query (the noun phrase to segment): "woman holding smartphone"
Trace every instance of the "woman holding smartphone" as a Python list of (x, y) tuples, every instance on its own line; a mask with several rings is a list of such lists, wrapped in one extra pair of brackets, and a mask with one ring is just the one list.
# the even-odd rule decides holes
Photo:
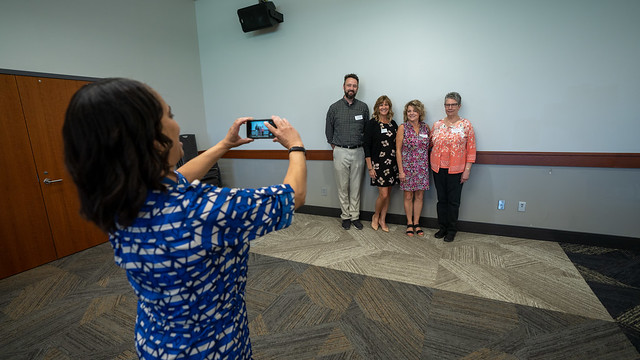
[(179, 138), (180, 129), (169, 106), (159, 94), (145, 84), (130, 79), (104, 79), (84, 86), (73, 97), (67, 110), (63, 131), (66, 165), (78, 188), (82, 214), (109, 234), (117, 264), (126, 270), (128, 279), (138, 297), (135, 338), (138, 357), (145, 359), (175, 358), (188, 359), (218, 358), (231, 359), (251, 359), (251, 353), (245, 297), (249, 241), (270, 232), (284, 228), (291, 224), (294, 209), (304, 204), (306, 189), (306, 165), (303, 144), (298, 132), (284, 118), (271, 117), (277, 127), (266, 125), (275, 135), (275, 140), (289, 150), (289, 167), (282, 183), (257, 189), (236, 189), (216, 187), (197, 181), (227, 150), (254, 141), (238, 135), (239, 127), (252, 118), (238, 118), (223, 138), (214, 146), (176, 170), (176, 163), (184, 156)]

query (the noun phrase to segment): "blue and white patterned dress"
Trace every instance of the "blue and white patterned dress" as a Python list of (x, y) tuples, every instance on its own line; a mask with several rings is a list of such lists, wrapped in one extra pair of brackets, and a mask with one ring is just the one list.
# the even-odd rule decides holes
[(251, 354), (245, 300), (245, 295), (249, 241), (267, 233), (287, 227), (291, 224), (294, 208), (293, 189), (288, 185), (278, 185), (257, 189), (240, 189), (220, 188), (194, 181), (190, 184), (177, 171), (178, 183), (166, 179), (168, 192), (151, 191), (132, 226), (120, 229), (109, 235), (114, 250), (116, 263), (126, 270), (129, 281), (138, 297), (138, 307), (135, 333), (138, 356), (144, 359), (251, 359)]

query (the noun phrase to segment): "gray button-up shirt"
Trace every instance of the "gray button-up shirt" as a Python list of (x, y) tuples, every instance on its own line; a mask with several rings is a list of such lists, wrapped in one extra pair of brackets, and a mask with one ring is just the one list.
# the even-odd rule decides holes
[(331, 105), (328, 110), (326, 118), (326, 126), (325, 130), (327, 142), (338, 146), (347, 147), (360, 146), (363, 142), (363, 136), (365, 123), (369, 120), (369, 110), (367, 105), (363, 102), (355, 99), (351, 105), (343, 97)]

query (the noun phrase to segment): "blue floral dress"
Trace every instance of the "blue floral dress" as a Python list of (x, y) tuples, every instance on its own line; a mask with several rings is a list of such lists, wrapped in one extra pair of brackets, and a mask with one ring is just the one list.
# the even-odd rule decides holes
[(428, 127), (425, 123), (420, 122), (419, 132), (418, 134), (410, 123), (405, 123), (403, 127), (404, 129), (404, 134), (402, 146), (402, 165), (406, 180), (400, 183), (400, 188), (405, 191), (429, 190), (429, 135), (430, 135)]
[(138, 356), (143, 359), (250, 359), (252, 355), (249, 337), (245, 300), (245, 294), (249, 241), (272, 231), (284, 228), (291, 224), (294, 206), (293, 191), (289, 185), (278, 185), (256, 189), (240, 189), (220, 188), (195, 181), (191, 184), (177, 171), (178, 183), (166, 179), (167, 192), (150, 191), (137, 219), (130, 227), (118, 229), (109, 236), (114, 250), (116, 263), (126, 270), (128, 279), (138, 297), (138, 307), (135, 333)]

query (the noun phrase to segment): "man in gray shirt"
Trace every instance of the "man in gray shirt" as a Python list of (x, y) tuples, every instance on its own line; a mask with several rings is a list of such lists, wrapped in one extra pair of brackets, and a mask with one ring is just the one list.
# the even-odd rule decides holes
[(365, 122), (369, 120), (369, 108), (364, 102), (355, 99), (358, 90), (359, 80), (356, 74), (347, 74), (344, 78), (343, 88), (344, 96), (329, 107), (326, 118), (326, 127), (325, 131), (327, 139), (333, 150), (333, 164), (341, 210), (342, 227), (347, 230), (353, 224), (357, 229), (362, 230), (363, 226), (359, 219), (360, 199), (360, 189), (364, 172), (364, 164), (363, 135)]

